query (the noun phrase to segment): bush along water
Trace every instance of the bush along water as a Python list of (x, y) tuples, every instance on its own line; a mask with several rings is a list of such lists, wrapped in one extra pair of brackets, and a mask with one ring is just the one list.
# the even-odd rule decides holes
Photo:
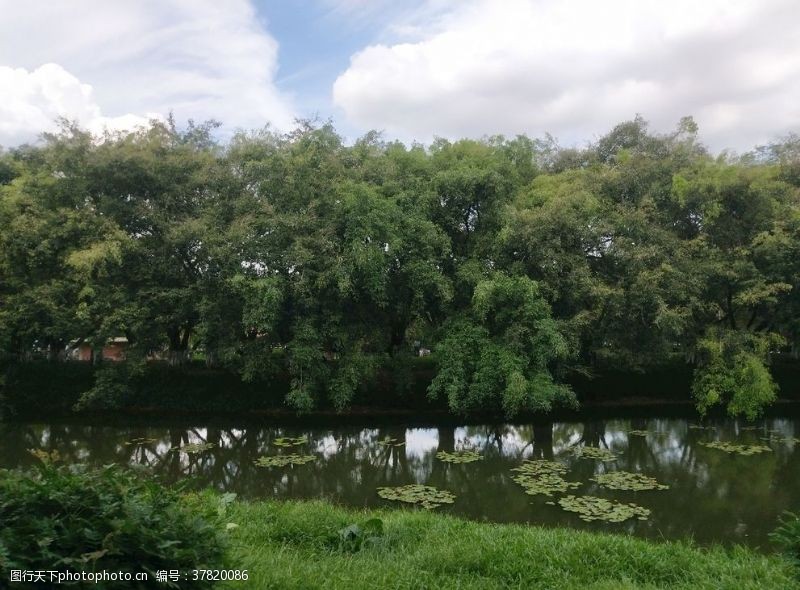
[[(218, 514), (210, 510), (200, 509), (177, 489), (169, 488), (113, 465), (93, 471), (79, 466), (59, 466), (52, 455), (40, 452), (41, 465), (29, 471), (2, 471), (0, 477), (0, 580), (9, 581), (13, 570), (71, 572), (121, 572), (134, 574), (146, 573), (150, 582), (118, 581), (93, 584), (95, 588), (152, 588), (157, 572), (221, 569), (225, 566), (225, 540)], [(204, 580), (193, 581), (191, 575), (172, 588), (211, 588), (211, 582)], [(27, 587), (51, 588), (53, 583), (48, 580), (40, 585), (28, 583)]]

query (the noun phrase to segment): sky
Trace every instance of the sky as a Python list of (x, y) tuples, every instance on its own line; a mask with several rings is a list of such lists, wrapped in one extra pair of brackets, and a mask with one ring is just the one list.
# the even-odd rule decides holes
[(525, 134), (536, 138), (550, 132), (563, 145), (581, 145), (597, 139), (619, 122), (641, 114), (656, 132), (669, 132), (685, 114), (696, 118), (702, 139), (714, 152), (727, 148), (741, 152), (800, 129), (800, 11), (797, 0), (230, 0), (25, 0), (0, 0), (0, 145), (8, 147), (34, 141), (64, 116), (94, 131), (134, 128), (173, 113), (178, 121), (216, 119), (222, 123), (221, 135), (268, 125), (279, 131), (289, 131), (297, 118), (331, 119), (348, 141), (376, 128), (388, 139), (427, 142), (437, 136), (451, 138)]

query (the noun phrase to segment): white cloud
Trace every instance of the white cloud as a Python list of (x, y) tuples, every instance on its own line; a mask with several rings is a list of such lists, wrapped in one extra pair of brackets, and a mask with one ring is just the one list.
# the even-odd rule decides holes
[(795, 0), (611, 0), (600, 2), (593, 0), (474, 0), (456, 3), (434, 2), (448, 7), (437, 19), (404, 27), (418, 37), (411, 42), (370, 46), (352, 57), (350, 67), (334, 82), (333, 99), (352, 123), (363, 128), (381, 128), (405, 138), (429, 139), (432, 134), (454, 137), (500, 133), (537, 135), (548, 131), (571, 143), (591, 139), (639, 112), (661, 130), (671, 129), (682, 115), (694, 115), (707, 142), (714, 148), (733, 147), (743, 150), (800, 126), (800, 37), (797, 33), (797, 8)]
[(103, 116), (99, 105), (94, 101), (92, 87), (82, 83), (74, 76), (56, 64), (46, 64), (31, 72), (21, 68), (14, 69), (0, 65), (0, 144), (13, 145), (32, 140), (32, 134), (55, 129), (58, 117), (77, 121), (84, 127), (98, 134), (106, 130), (132, 129), (147, 125), (150, 119), (161, 117), (158, 113), (148, 113), (144, 116), (130, 114), (114, 117)]
[(281, 129), (290, 126), (294, 115), (290, 98), (281, 94), (273, 82), (277, 71), (278, 44), (259, 23), (250, 0), (145, 0), (134, 2), (108, 2), (101, 0), (75, 0), (59, 2), (0, 0), (0, 82), (0, 97), (10, 99), (1, 103), (0, 145), (33, 139), (41, 131), (47, 129), (49, 116), (56, 114), (76, 118), (92, 126), (137, 124), (154, 113), (165, 115), (172, 109), (179, 120), (217, 118), (228, 127), (260, 127), (269, 122)]

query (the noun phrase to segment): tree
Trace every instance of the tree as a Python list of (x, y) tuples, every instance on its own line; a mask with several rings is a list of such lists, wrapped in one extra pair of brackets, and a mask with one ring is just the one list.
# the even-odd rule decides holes
[(470, 311), (450, 320), (443, 328), (444, 335), (438, 347), (439, 371), (428, 390), (431, 398), (446, 397), (451, 410), (462, 414), (479, 409), (502, 409), (509, 418), (524, 411), (549, 411), (556, 403), (574, 405), (576, 399), (569, 388), (554, 381), (551, 371), (553, 364), (568, 357), (570, 350), (535, 282), (523, 277), (512, 277), (497, 273), (477, 283)]

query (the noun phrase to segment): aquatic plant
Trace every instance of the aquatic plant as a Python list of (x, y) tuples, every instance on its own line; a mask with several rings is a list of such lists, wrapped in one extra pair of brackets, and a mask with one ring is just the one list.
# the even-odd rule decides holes
[(652, 434), (647, 430), (642, 430), (635, 429), (627, 431), (629, 435), (638, 436), (646, 436), (650, 434)]
[(580, 486), (580, 482), (568, 482), (562, 476), (567, 470), (566, 466), (559, 462), (544, 460), (527, 460), (521, 465), (511, 470), (519, 473), (512, 476), (512, 480), (524, 488), (526, 494), (535, 495), (539, 494), (549, 496), (555, 493), (561, 493)]
[(604, 462), (616, 460), (617, 456), (609, 450), (591, 446), (580, 446), (572, 448), (571, 452), (580, 458), (585, 458), (599, 460)]
[(650, 510), (632, 503), (626, 504), (592, 496), (574, 496), (570, 495), (559, 499), (558, 503), (564, 510), (577, 513), (580, 519), (589, 522), (599, 520), (607, 522), (622, 522), (631, 518), (636, 518), (640, 520), (646, 520), (650, 514)]
[(570, 482), (565, 480), (558, 473), (546, 472), (536, 476), (521, 474), (512, 476), (512, 480), (522, 486), (526, 494), (533, 495), (542, 495), (551, 496), (555, 493), (562, 493), (580, 486), (580, 482)]
[(140, 445), (152, 444), (158, 440), (153, 438), (137, 437), (139, 438), (134, 438), (129, 441), (125, 442), (124, 444), (129, 446)]
[(455, 495), (448, 491), (420, 484), (411, 484), (397, 487), (381, 487), (377, 489), (378, 496), (387, 500), (397, 501), (419, 505), (426, 509), (433, 509), (438, 507), (443, 504), (452, 504), (455, 499)]
[(297, 446), (308, 443), (308, 435), (304, 435), (299, 437), (279, 437), (273, 440), (273, 445), (280, 447), (286, 447)]
[(767, 437), (763, 437), (760, 439), (770, 443), (796, 444), (800, 444), (800, 438), (785, 436), (771, 435)]
[(462, 450), (451, 453), (444, 451), (440, 451), (436, 453), (436, 458), (442, 461), (450, 463), (468, 463), (484, 459), (482, 455), (474, 451), (468, 450)]
[(285, 455), (262, 456), (255, 460), (254, 464), (259, 467), (281, 467), (299, 465), (303, 465), (312, 461), (316, 458), (312, 455), (287, 454)]
[(382, 439), (378, 441), (378, 444), (384, 446), (392, 446), (397, 447), (404, 446), (406, 442), (400, 442), (398, 443), (396, 438), (392, 438), (387, 435), (387, 436)]
[(567, 466), (560, 462), (545, 460), (525, 460), (523, 464), (511, 470), (514, 471), (533, 476), (537, 476), (546, 473), (564, 474), (567, 470)]
[(759, 445), (737, 444), (723, 441), (702, 442), (700, 445), (723, 451), (727, 453), (738, 454), (743, 456), (747, 456), (757, 454), (764, 452), (771, 452), (771, 448), (764, 445)]
[(195, 454), (207, 451), (216, 446), (214, 443), (189, 443), (179, 447), (172, 447), (170, 450), (172, 451), (185, 453), (190, 454)]
[(691, 424), (687, 428), (694, 430), (715, 430), (714, 426), (707, 425)]
[(609, 489), (637, 491), (652, 490), (660, 490), (669, 489), (668, 485), (661, 484), (654, 478), (638, 473), (634, 473), (623, 471), (616, 471), (596, 475), (590, 478), (601, 486)]

